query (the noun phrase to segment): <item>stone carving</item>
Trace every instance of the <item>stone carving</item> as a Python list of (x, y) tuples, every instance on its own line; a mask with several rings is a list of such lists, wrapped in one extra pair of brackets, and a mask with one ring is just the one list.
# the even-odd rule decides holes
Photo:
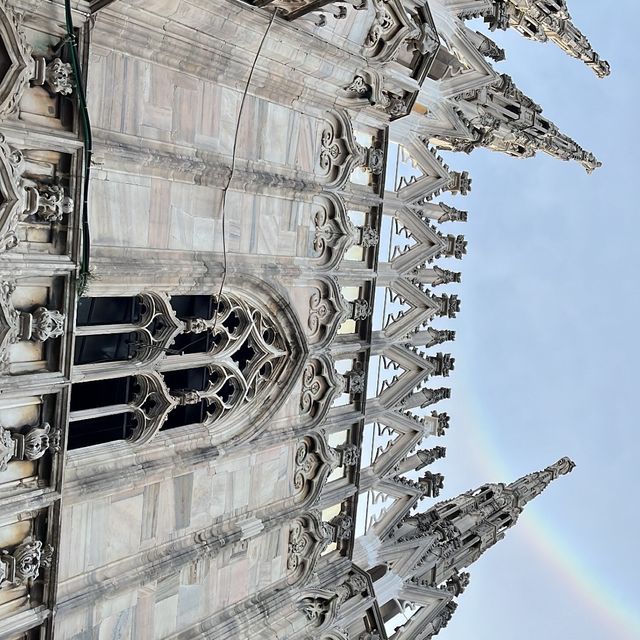
[(41, 56), (34, 56), (35, 68), (32, 83), (38, 86), (46, 86), (52, 94), (71, 95), (74, 87), (72, 66), (68, 63), (64, 63), (61, 59), (57, 57), (50, 61)]
[(353, 301), (347, 301), (342, 294), (337, 279), (333, 277), (314, 281), (315, 289), (309, 300), (309, 314), (307, 324), (310, 331), (309, 339), (311, 343), (320, 344), (332, 340), (341, 325), (349, 318), (358, 321), (366, 320), (371, 314), (372, 310), (367, 300), (357, 299)]
[(457, 569), (453, 572), (453, 575), (448, 578), (445, 584), (440, 587), (441, 590), (447, 591), (455, 597), (457, 597), (463, 593), (470, 583), (470, 574), (466, 572), (459, 573)]
[(456, 332), (452, 330), (439, 330), (429, 326), (426, 330), (430, 337), (427, 343), (425, 343), (425, 347), (431, 347), (446, 342), (455, 340)]
[(335, 449), (339, 457), (339, 465), (345, 467), (349, 467), (357, 465), (360, 459), (360, 451), (359, 447), (351, 443), (345, 443), (338, 445)]
[(444, 435), (445, 430), (449, 428), (450, 424), (450, 416), (445, 412), (439, 413), (435, 411), (432, 411), (431, 416), (435, 419), (437, 424), (436, 435)]
[(348, 306), (350, 310), (349, 315), (351, 319), (358, 321), (365, 320), (371, 316), (372, 310), (368, 301), (360, 298), (353, 301), (348, 302)]
[(347, 580), (337, 587), (336, 592), (336, 604), (338, 608), (348, 600), (357, 595), (364, 592), (368, 592), (368, 587), (366, 579), (362, 575), (354, 573), (349, 576)]
[(153, 371), (134, 375), (134, 394), (132, 400), (128, 405), (128, 410), (133, 414), (135, 421), (135, 427), (129, 440), (138, 444), (143, 444), (149, 441), (160, 429), (167, 419), (170, 412), (174, 409), (178, 402), (170, 393), (161, 374)]
[(307, 364), (303, 373), (300, 406), (302, 415), (306, 415), (313, 419), (314, 423), (319, 422), (329, 409), (336, 395), (343, 392), (344, 386), (344, 377), (337, 374), (333, 361), (327, 356), (319, 357), (313, 359)]
[(365, 39), (363, 48), (366, 56), (381, 62), (390, 62), (397, 57), (403, 44), (425, 56), (436, 54), (440, 44), (438, 36), (432, 22), (422, 15), (414, 11), (409, 11), (397, 0), (372, 0), (375, 11), (374, 20)]
[(444, 354), (439, 352), (436, 356), (426, 356), (425, 358), (434, 368), (433, 375), (440, 375), (444, 377), (448, 377), (450, 371), (454, 370), (455, 359), (449, 354)]
[(60, 452), (60, 430), (51, 430), (49, 423), (45, 423), (40, 427), (32, 427), (25, 432), (11, 431), (0, 426), (0, 472), (5, 471), (10, 459), (35, 461), (40, 458), (49, 450), (53, 452)]
[(431, 464), (438, 459), (444, 458), (446, 454), (446, 447), (437, 446), (427, 450), (419, 450), (415, 453), (421, 461), (422, 465), (426, 466)]
[[(46, 309), (45, 307), (38, 307), (31, 316), (29, 335), (24, 337), (28, 339), (39, 341), (44, 341), (61, 337), (64, 333), (64, 329), (66, 316), (58, 311)], [(28, 314), (20, 314), (24, 316)]]
[(53, 558), (53, 548), (49, 545), (43, 546), (42, 542), (28, 537), (24, 542), (11, 552), (4, 549), (0, 551), (0, 588), (18, 586), (29, 583), (38, 578), (41, 568), (46, 568), (50, 566)]
[(467, 171), (460, 172), (454, 171), (450, 171), (449, 174), (450, 178), (448, 183), (444, 190), (448, 191), (454, 194), (458, 194), (465, 196), (471, 191), (471, 185), (472, 181)]
[(366, 378), (365, 374), (361, 369), (361, 367), (354, 367), (354, 369), (350, 371), (345, 375), (346, 383), (346, 388), (352, 398), (365, 392)]
[(418, 484), (422, 490), (425, 497), (437, 497), (444, 486), (444, 476), (439, 473), (433, 473), (427, 470), (422, 477), (418, 479)]
[(327, 181), (327, 188), (339, 188), (345, 185), (354, 169), (359, 166), (370, 171), (374, 175), (379, 175), (384, 169), (385, 162), (384, 151), (374, 146), (365, 148), (356, 141), (349, 116), (345, 111), (334, 111), (329, 113), (327, 125), (322, 131), (320, 144), (319, 165), (320, 171)]
[(331, 530), (326, 523), (322, 522), (320, 514), (312, 511), (293, 520), (290, 527), (288, 543), (287, 568), (289, 575), (288, 580), (289, 584), (299, 583), (308, 578), (313, 570), (320, 555), (331, 541)]
[(298, 501), (303, 501), (307, 504), (312, 504), (317, 500), (329, 474), (338, 466), (340, 461), (337, 452), (330, 448), (323, 437), (315, 434), (305, 437), (297, 446), (295, 454), (294, 489)]
[(1, 427), (0, 428), (0, 472), (5, 471), (7, 468), (9, 461), (13, 458), (15, 446), (14, 441), (11, 436), (11, 432)]
[(431, 299), (439, 305), (438, 314), (441, 317), (455, 318), (460, 309), (461, 303), (457, 295), (442, 294), (441, 296), (432, 296)]
[(20, 315), (13, 306), (11, 298), (16, 286), (14, 282), (2, 281), (0, 284), (0, 372), (5, 371), (9, 365), (9, 347), (20, 340)]
[[(24, 203), (25, 195), (21, 183), (21, 177), (24, 166), (24, 158), (20, 151), (12, 149), (5, 141), (5, 137), (0, 133), (0, 252), (12, 249), (18, 244), (16, 229), (24, 210)], [(0, 7), (0, 18), (3, 12)]]
[(365, 248), (373, 247), (378, 245), (379, 241), (379, 233), (370, 226), (363, 226), (359, 227), (360, 235), (360, 240), (358, 244)]
[(445, 628), (453, 616), (458, 605), (454, 602), (448, 602), (445, 606), (444, 610), (433, 620), (428, 623), (427, 628), (427, 635), (424, 636), (425, 640), (429, 640), (439, 633), (444, 628)]
[(423, 408), (436, 403), (440, 401), (451, 397), (451, 389), (447, 388), (442, 388), (434, 389), (424, 388), (414, 392), (410, 393), (401, 400), (399, 404), (402, 407), (408, 409), (414, 408), (419, 406)]
[(466, 222), (468, 218), (468, 212), (459, 210), (444, 203), (441, 202), (437, 205), (442, 209), (443, 213), (438, 219), (438, 223), (441, 223), (449, 221), (455, 221)]
[(333, 529), (333, 536), (332, 538), (334, 542), (338, 542), (350, 539), (352, 534), (353, 524), (353, 518), (345, 512), (341, 512), (341, 513), (333, 517), (329, 523)]
[(69, 196), (65, 195), (64, 189), (58, 185), (44, 185), (37, 189), (30, 187), (26, 187), (28, 198), (28, 204), (24, 215), (30, 215), (35, 212), (43, 221), (50, 223), (59, 222), (65, 214), (69, 214), (73, 212), (74, 202)]
[(31, 49), (21, 31), (19, 19), (7, 3), (3, 3), (0, 7), (0, 44), (6, 57), (2, 65), (2, 74), (0, 78), (0, 119), (4, 119), (15, 110), (33, 73), (33, 61), (31, 57)]
[(368, 593), (368, 587), (366, 579), (360, 574), (352, 573), (344, 582), (337, 586), (333, 592), (322, 590), (308, 590), (305, 596), (298, 601), (297, 606), (298, 610), (304, 613), (308, 626), (318, 629), (329, 626), (336, 618), (341, 606), (350, 599), (360, 593)]
[(299, 610), (304, 614), (309, 626), (314, 627), (320, 627), (324, 625), (331, 612), (331, 602), (328, 598), (317, 597), (315, 598), (304, 598), (298, 605)]
[(341, 301), (329, 285), (318, 288), (311, 296), (309, 300), (309, 314), (307, 323), (311, 332), (310, 339), (313, 341), (319, 341), (324, 339), (327, 334), (331, 332), (331, 325), (338, 325), (342, 323), (344, 312)]
[(352, 102), (351, 109), (359, 105), (370, 105), (387, 113), (392, 118), (397, 118), (408, 114), (409, 105), (402, 95), (384, 89), (384, 79), (382, 74), (372, 68), (358, 72), (351, 84), (344, 88), (346, 97)]
[(16, 310), (11, 299), (16, 287), (15, 282), (3, 281), (0, 284), (0, 372), (6, 371), (9, 366), (9, 346), (23, 340), (44, 341), (62, 336), (64, 332), (65, 315), (57, 311), (39, 307), (35, 309), (33, 313), (21, 312)]
[(318, 260), (322, 268), (331, 269), (337, 266), (343, 258), (346, 252), (354, 245), (359, 245), (366, 249), (377, 245), (379, 241), (379, 233), (369, 225), (355, 227), (346, 212), (341, 198), (335, 194), (324, 193), (318, 208), (314, 215), (315, 231), (313, 243), (313, 249), (318, 255)]
[(435, 265), (433, 268), (437, 275), (437, 279), (431, 282), (431, 286), (434, 287), (444, 284), (455, 283), (461, 283), (461, 273), (443, 269)]

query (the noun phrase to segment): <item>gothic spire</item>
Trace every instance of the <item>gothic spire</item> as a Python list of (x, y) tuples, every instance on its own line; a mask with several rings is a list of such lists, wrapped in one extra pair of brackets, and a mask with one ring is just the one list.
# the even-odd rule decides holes
[(527, 38), (543, 42), (551, 40), (569, 55), (584, 62), (588, 66), (602, 79), (610, 74), (610, 65), (595, 52), (588, 40), (572, 22), (565, 0), (494, 0), (492, 12), (484, 16), (491, 30), (514, 28)]
[(393, 544), (404, 546), (419, 544), (424, 550), (424, 554), (418, 554), (419, 563), (405, 565), (406, 578), (425, 580), (435, 587), (448, 579), (455, 572), (471, 565), (489, 548), (504, 537), (506, 531), (515, 524), (525, 505), (545, 490), (553, 480), (570, 472), (576, 465), (568, 458), (563, 458), (554, 464), (541, 471), (527, 475), (508, 485), (500, 484), (487, 484), (477, 490), (465, 493), (452, 500), (440, 503), (423, 513), (418, 513), (404, 518), (392, 535)]
[(520, 90), (508, 74), (502, 74), (489, 84), (481, 88), (462, 92), (454, 98), (456, 102), (456, 113), (468, 130), (468, 135), (462, 138), (445, 136), (432, 140), (437, 148), (468, 152), (478, 147), (484, 147), (519, 157), (530, 157), (541, 151), (561, 160), (574, 160), (580, 163), (589, 173), (602, 165), (593, 154), (585, 150), (569, 137), (561, 133), (555, 124), (542, 115), (542, 108)]

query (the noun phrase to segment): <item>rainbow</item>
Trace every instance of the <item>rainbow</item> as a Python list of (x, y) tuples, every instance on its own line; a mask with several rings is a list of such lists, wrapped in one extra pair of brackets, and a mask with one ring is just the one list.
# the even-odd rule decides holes
[[(524, 535), (529, 545), (555, 576), (579, 602), (583, 603), (583, 611), (601, 627), (606, 629), (602, 636), (608, 640), (640, 640), (640, 607), (632, 605), (624, 594), (595, 573), (586, 559), (580, 556), (559, 530), (546, 520), (534, 503), (527, 506), (517, 525), (518, 530)], [(476, 419), (482, 414), (477, 407), (471, 407), (466, 403), (464, 414), (459, 416), (469, 429), (461, 429), (468, 434), (474, 431), (478, 465), (489, 482), (510, 482), (523, 474), (513, 474), (507, 467), (489, 429), (478, 430), (476, 425), (487, 425), (491, 422)], [(470, 409), (475, 415), (469, 416)]]

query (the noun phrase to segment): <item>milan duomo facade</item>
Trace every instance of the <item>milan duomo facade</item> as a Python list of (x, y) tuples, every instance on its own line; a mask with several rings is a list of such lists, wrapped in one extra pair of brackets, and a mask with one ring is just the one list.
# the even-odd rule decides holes
[(455, 317), (461, 306), (454, 290), (461, 274), (444, 268), (467, 253), (462, 228), (468, 213), (441, 201), (470, 191), (469, 175), (450, 170), (439, 153), (485, 148), (523, 158), (542, 152), (596, 170), (598, 161), (556, 127), (498, 66), (505, 52), (475, 28), (479, 22), (559, 47), (604, 78), (610, 70), (573, 23), (563, 0), (355, 0), (330, 4), (313, 0), (71, 0), (1, 0), (0, 13), (0, 639), (129, 639), (428, 640), (447, 625), (470, 578), (465, 569), (506, 534), (526, 504), (574, 466), (567, 458), (508, 485), (492, 483), (443, 503), (436, 500), (444, 478), (436, 471), (450, 419), (436, 404), (452, 393), (441, 383), (455, 365), (445, 346), (455, 331), (432, 326)]

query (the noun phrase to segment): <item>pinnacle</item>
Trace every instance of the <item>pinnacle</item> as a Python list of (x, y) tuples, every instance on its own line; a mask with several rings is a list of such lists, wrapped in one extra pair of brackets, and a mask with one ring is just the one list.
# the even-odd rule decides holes
[(586, 36), (573, 24), (565, 0), (534, 0), (524, 3), (517, 0), (494, 0), (494, 6), (490, 13), (485, 15), (485, 20), (492, 30), (513, 28), (529, 39), (545, 42), (550, 40), (569, 55), (584, 62), (600, 79), (610, 75), (610, 65), (595, 52)]

